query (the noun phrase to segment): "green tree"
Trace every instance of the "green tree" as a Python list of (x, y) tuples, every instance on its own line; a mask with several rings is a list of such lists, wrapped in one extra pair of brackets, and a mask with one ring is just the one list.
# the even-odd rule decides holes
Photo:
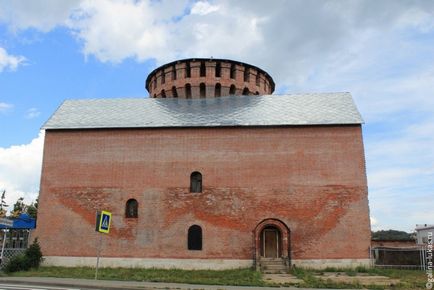
[(1, 195), (0, 206), (0, 217), (5, 217), (6, 215), (7, 210), (5, 209), (9, 206), (6, 203), (5, 198), (6, 190), (3, 190)]
[(27, 208), (27, 213), (32, 217), (36, 219), (37, 218), (38, 204), (38, 199), (37, 197), (36, 201), (31, 203)]
[(18, 198), (17, 202), (13, 205), (13, 209), (11, 211), (11, 216), (16, 217), (18, 217), (21, 213), (25, 213), (27, 212), (27, 208), (28, 206), (24, 204), (24, 199), (25, 198), (21, 197), (19, 198)]
[(408, 240), (412, 239), (412, 235), (409, 233), (403, 231), (391, 230), (379, 230), (381, 231), (372, 232), (372, 239), (375, 240)]

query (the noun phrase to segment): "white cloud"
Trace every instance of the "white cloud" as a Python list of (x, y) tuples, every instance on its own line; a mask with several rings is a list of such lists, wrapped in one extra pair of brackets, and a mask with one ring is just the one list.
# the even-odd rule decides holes
[(5, 69), (16, 70), (17, 67), (22, 64), (25, 60), (26, 59), (22, 56), (15, 56), (8, 54), (6, 50), (4, 48), (0, 47), (0, 72), (1, 72)]
[[(104, 62), (118, 63), (130, 57), (139, 61), (155, 59), (158, 64), (184, 57), (199, 57), (230, 58), (251, 63), (267, 70), (276, 81), (279, 92), (318, 91), (351, 91), (367, 123), (365, 127), (365, 139), (371, 207), (374, 227), (411, 230), (414, 223), (427, 223), (434, 206), (432, 199), (424, 198), (433, 194), (434, 142), (433, 135), (434, 95), (434, 1), (428, 1), (316, 1), (296, 0), (288, 2), (283, 0), (268, 1), (187, 1), (113, 0), (53, 1), (50, 5), (42, 5), (40, 1), (0, 1), (0, 20), (8, 23), (13, 30), (31, 28), (47, 31), (59, 25), (71, 29), (82, 46), (83, 53)], [(14, 64), (8, 64), (7, 68), (14, 69)]]
[(40, 111), (36, 108), (31, 108), (26, 111), (26, 113), (25, 118), (30, 119), (32, 119), (38, 117), (40, 115)]
[(2, 102), (0, 102), (0, 113), (3, 113), (8, 111), (13, 108), (13, 105), (11, 104), (6, 103)]
[(209, 2), (203, 1), (198, 1), (200, 2), (196, 2), (191, 9), (191, 14), (203, 15), (207, 15), (208, 14), (219, 10), (219, 6), (215, 5), (211, 5)]
[(16, 145), (6, 148), (0, 147), (0, 189), (5, 189), (6, 191), (7, 203), (12, 204), (20, 197), (24, 197), (26, 202), (30, 202), (38, 197), (42, 159), (42, 151), (44, 139), (44, 133), (42, 130), (37, 137), (28, 144)]
[(34, 28), (43, 32), (47, 32), (59, 25), (62, 25), (68, 18), (72, 11), (82, 0), (64, 0), (60, 1), (56, 0), (34, 0), (30, 1), (24, 0), (16, 0), (12, 1), (6, 0), (0, 0), (0, 21), (9, 24), (9, 28), (14, 31), (25, 30), (23, 29)]

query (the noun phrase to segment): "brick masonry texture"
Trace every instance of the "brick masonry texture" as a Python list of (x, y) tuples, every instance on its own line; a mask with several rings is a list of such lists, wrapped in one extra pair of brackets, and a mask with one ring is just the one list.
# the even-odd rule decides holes
[[(254, 66), (247, 64), (230, 60), (216, 59), (186, 59), (163, 65), (150, 73), (146, 81), (146, 87), (150, 97), (159, 98), (209, 98), (233, 95), (265, 95), (273, 93), (275, 84), (272, 78), (263, 70)], [(216, 70), (220, 72), (216, 77)]]
[[(251, 259), (255, 256), (254, 228), (266, 218), (279, 219), (290, 229), (290, 255), (292, 259), (365, 259), (369, 257), (370, 229), (364, 154), (360, 125), (344, 126), (255, 127), (76, 130), (46, 130), (38, 218), (38, 226), (34, 236), (39, 238), (44, 256), (95, 256), (98, 235), (95, 231), (95, 210), (108, 210), (113, 213), (112, 230), (104, 239), (103, 256), (108, 257), (219, 259)], [(201, 225), (203, 232), (203, 251), (191, 251), (187, 249), (187, 229), (194, 224)], [(203, 192), (189, 193), (190, 175), (194, 170), (203, 174)], [(131, 197), (139, 202), (138, 218), (125, 218), (125, 203)]]

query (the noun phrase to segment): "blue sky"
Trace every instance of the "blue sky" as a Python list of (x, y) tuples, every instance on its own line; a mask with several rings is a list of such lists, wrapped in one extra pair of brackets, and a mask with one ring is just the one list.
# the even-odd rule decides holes
[(79, 0), (57, 1), (52, 0), (12, 1), (0, 0), (0, 188), (5, 188), (10, 203), (22, 195), (28, 203), (36, 198), (39, 184), (43, 137), (39, 129), (64, 99), (128, 97), (147, 97), (144, 81), (148, 73), (161, 64), (180, 58), (203, 57), (230, 58), (253, 64), (267, 70), (277, 83), (276, 93), (350, 91), (365, 120), (364, 131), (371, 217), (373, 229), (395, 229), (412, 231), (416, 223), (434, 223), (434, 1), (283, 1), (277, 0), (269, 3), (265, 1), (147, 1), (113, 0), (101, 1)]

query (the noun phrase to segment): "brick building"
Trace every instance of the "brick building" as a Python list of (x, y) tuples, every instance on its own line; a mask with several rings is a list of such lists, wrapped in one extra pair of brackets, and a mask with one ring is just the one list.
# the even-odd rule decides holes
[(94, 265), (99, 234), (94, 231), (96, 210), (109, 210), (113, 215), (111, 232), (104, 236), (101, 265), (106, 266), (202, 268), (219, 269), (262, 265), (271, 261), (289, 265), (316, 267), (369, 265), (370, 226), (364, 153), (360, 116), (349, 93), (329, 93), (273, 95), (274, 81), (266, 72), (252, 65), (221, 59), (187, 59), (167, 64), (153, 71), (145, 82), (151, 98), (66, 100), (43, 127), (46, 131), (40, 194), (37, 232), (47, 265)]

